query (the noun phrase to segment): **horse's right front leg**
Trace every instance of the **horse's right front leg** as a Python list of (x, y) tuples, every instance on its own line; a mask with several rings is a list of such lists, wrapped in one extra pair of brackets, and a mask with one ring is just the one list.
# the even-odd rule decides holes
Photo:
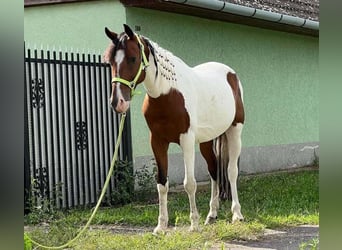
[(158, 223), (157, 227), (152, 231), (156, 234), (162, 232), (166, 230), (168, 226), (168, 218), (167, 201), (167, 197), (169, 186), (167, 178), (168, 166), (168, 161), (167, 154), (169, 143), (159, 139), (151, 135), (151, 144), (154, 155), (156, 160), (157, 166), (157, 186), (159, 198), (159, 212)]

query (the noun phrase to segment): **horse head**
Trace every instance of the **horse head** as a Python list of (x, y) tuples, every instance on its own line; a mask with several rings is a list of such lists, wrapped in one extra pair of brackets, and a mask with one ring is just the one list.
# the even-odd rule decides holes
[(124, 32), (119, 35), (111, 31), (106, 26), (105, 31), (107, 36), (112, 42), (107, 49), (104, 55), (104, 58), (106, 62), (110, 63), (112, 74), (112, 88), (111, 92), (110, 103), (114, 110), (119, 113), (123, 113), (127, 111), (129, 107), (131, 99), (135, 92), (135, 89), (139, 83), (143, 82), (146, 76), (145, 70), (148, 65), (148, 59), (149, 50), (141, 37), (134, 33), (128, 25), (124, 24)]

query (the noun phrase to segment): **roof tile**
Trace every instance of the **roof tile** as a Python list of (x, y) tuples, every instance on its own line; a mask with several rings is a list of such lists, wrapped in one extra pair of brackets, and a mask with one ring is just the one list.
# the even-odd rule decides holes
[(255, 8), (287, 15), (308, 19), (315, 21), (319, 21), (319, 0), (220, 0), (222, 1), (244, 6)]

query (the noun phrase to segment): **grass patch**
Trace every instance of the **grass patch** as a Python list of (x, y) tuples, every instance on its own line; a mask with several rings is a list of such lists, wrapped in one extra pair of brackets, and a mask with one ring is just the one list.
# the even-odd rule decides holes
[(239, 193), (245, 217), (257, 220), (264, 224), (269, 228), (285, 226), (293, 226), (301, 224), (319, 224), (319, 189), (318, 171), (304, 171), (297, 173), (284, 173), (274, 174), (267, 176), (259, 176), (243, 178), (239, 187), (243, 192)]
[(317, 250), (319, 247), (319, 239), (317, 238), (313, 238), (315, 239), (312, 239), (306, 242), (304, 242), (299, 245), (299, 249), (302, 250)]
[[(205, 249), (211, 247), (216, 242), (237, 239), (250, 239), (251, 235), (255, 236), (261, 233), (263, 229), (262, 225), (254, 223), (248, 224), (243, 222), (232, 225), (221, 221), (214, 225), (203, 227), (202, 232), (195, 232), (189, 233), (187, 227), (179, 227), (171, 230), (163, 235), (156, 236), (149, 233), (129, 235), (131, 234), (118, 234), (114, 235), (107, 231), (98, 231), (87, 234), (87, 240), (80, 241), (74, 249), (146, 249), (196, 249)], [(92, 241), (92, 245), (88, 243)]]
[[(197, 192), (196, 201), (201, 217), (202, 231), (198, 233), (190, 233), (186, 230), (190, 226), (189, 217), (189, 205), (187, 195), (183, 192), (170, 194), (168, 199), (169, 221), (169, 226), (176, 226), (177, 230), (172, 229), (164, 235), (154, 237), (151, 233), (129, 234), (114, 234), (106, 230), (88, 230), (72, 248), (74, 249), (209, 249), (214, 243), (236, 239), (256, 239), (263, 233), (264, 228), (275, 228), (307, 224), (319, 224), (318, 171), (305, 171), (293, 173), (281, 173), (259, 176), (245, 176), (240, 178), (238, 190), (243, 214), (245, 218), (244, 222), (232, 224), (226, 222), (231, 221), (230, 202), (221, 202), (217, 223), (209, 226), (202, 226), (209, 209), (210, 190)], [(158, 212), (158, 204), (148, 204), (140, 202), (114, 208), (101, 208), (96, 215), (92, 224), (111, 225), (141, 226), (153, 228), (157, 224)], [(45, 244), (54, 245), (62, 244), (75, 235), (79, 227), (85, 224), (91, 213), (90, 209), (75, 209), (64, 212), (62, 217), (49, 223), (49, 230), (38, 228), (27, 233), (32, 237)], [(27, 217), (26, 223), (30, 221)]]

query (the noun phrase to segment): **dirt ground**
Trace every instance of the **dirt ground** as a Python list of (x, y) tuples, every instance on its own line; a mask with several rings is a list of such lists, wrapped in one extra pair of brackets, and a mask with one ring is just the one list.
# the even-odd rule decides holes
[[(241, 241), (233, 241), (224, 243), (224, 249), (231, 250), (295, 250), (299, 249), (300, 244), (304, 242), (310, 242), (311, 240), (319, 238), (319, 225), (302, 225), (302, 226), (283, 228), (284, 229), (274, 230), (266, 229), (264, 235), (257, 240)], [(108, 230), (115, 234), (131, 234), (148, 233), (153, 231), (153, 227), (136, 227), (120, 226), (98, 225), (91, 225), (89, 230), (96, 230), (100, 229), (104, 230)], [(222, 242), (209, 249), (214, 250), (222, 249)], [(24, 231), (30, 231), (35, 227), (30, 227), (26, 226)], [(48, 228), (47, 224), (44, 226)], [(318, 247), (315, 249), (319, 249), (319, 245)], [(310, 248), (304, 248), (307, 249), (312, 249)], [(41, 225), (40, 227), (45, 227)]]

